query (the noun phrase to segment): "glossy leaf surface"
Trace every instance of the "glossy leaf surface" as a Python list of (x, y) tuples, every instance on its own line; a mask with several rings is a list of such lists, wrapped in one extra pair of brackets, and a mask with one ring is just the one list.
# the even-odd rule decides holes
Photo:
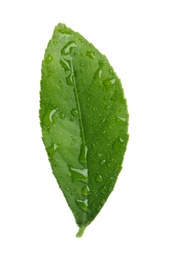
[(128, 115), (127, 106), (121, 83), (105, 56), (100, 53), (96, 48), (79, 34), (68, 28), (63, 24), (59, 24), (55, 28), (52, 38), (49, 42), (47, 47), (42, 65), (42, 72), (40, 102), (40, 121), (42, 129), (42, 135), (53, 173), (74, 215), (77, 224), (80, 228), (79, 232), (76, 236), (81, 236), (86, 226), (89, 225), (99, 212), (113, 189), (119, 173), (122, 167), (122, 163), (128, 139)]

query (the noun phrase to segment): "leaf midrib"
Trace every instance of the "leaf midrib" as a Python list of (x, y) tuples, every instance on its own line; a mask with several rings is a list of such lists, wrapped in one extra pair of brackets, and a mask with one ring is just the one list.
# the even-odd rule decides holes
[[(85, 135), (84, 128), (82, 118), (81, 107), (78, 94), (76, 80), (74, 71), (73, 56), (72, 58), (72, 72), (74, 76), (74, 84), (75, 96), (77, 104), (78, 111), (79, 115), (79, 119), (81, 132), (82, 140), (81, 149), (83, 149), (83, 143), (85, 148), (86, 146), (87, 148)], [(84, 168), (88, 170), (87, 156), (86, 155), (84, 166)], [(84, 210), (85, 220), (84, 218), (84, 223), (86, 223), (87, 218), (87, 214)], [(88, 179), (87, 177), (86, 185), (88, 185)], [(86, 199), (87, 197), (87, 201), (88, 199), (88, 195), (87, 195)], [(88, 208), (88, 203), (87, 206)]]
[[(77, 90), (76, 81), (74, 72), (73, 57), (72, 59), (72, 70), (74, 77), (74, 82), (75, 96), (77, 104), (78, 111), (79, 115), (80, 126), (82, 137), (82, 142), (86, 147), (86, 141), (85, 137), (84, 128), (82, 120), (82, 116), (80, 103)], [(84, 165), (87, 170), (87, 160)]]

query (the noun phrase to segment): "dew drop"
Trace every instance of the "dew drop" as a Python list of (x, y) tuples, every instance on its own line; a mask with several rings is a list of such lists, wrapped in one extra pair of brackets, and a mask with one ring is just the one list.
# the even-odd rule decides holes
[(99, 66), (101, 66), (101, 67), (107, 62), (103, 60), (102, 60), (98, 62)]
[(50, 122), (53, 122), (53, 118), (57, 110), (57, 109), (58, 108), (54, 109), (50, 112), (49, 117)]
[(54, 144), (53, 147), (54, 151), (57, 150), (58, 145)]
[(84, 145), (86, 144), (82, 143), (81, 148), (80, 154), (79, 157), (79, 162), (83, 164), (84, 166), (86, 163), (87, 159), (88, 147)]
[(94, 58), (95, 57), (95, 53), (91, 51), (87, 51), (86, 55), (91, 58)]
[(94, 79), (100, 79), (102, 75), (102, 69), (99, 68), (95, 73), (94, 75)]
[(91, 107), (91, 109), (94, 113), (97, 109), (95, 107)]
[(56, 111), (57, 111), (57, 108), (55, 109), (50, 110), (52, 111), (48, 110), (46, 111), (43, 117), (42, 121), (43, 125), (49, 126), (53, 124)]
[(62, 66), (65, 71), (66, 72), (70, 71), (71, 72), (72, 71), (72, 67), (71, 60), (65, 59), (66, 58), (61, 58), (60, 61), (61, 66)]
[(77, 182), (81, 181), (79, 182), (87, 183), (88, 179), (88, 170), (86, 169), (77, 169), (70, 166), (69, 165), (69, 169), (71, 176), (73, 182), (77, 181)]
[(64, 113), (62, 111), (61, 113), (60, 111), (59, 116), (61, 119), (65, 119), (66, 117)]
[(86, 169), (81, 169), (83, 170), (79, 169), (72, 168), (72, 170), (77, 172), (81, 174), (85, 177), (88, 177), (88, 170)]
[(110, 69), (109, 72), (109, 74), (113, 76), (114, 73), (112, 69)]
[(107, 138), (107, 141), (110, 141), (111, 139), (111, 137), (109, 135)]
[(97, 156), (99, 158), (101, 158), (102, 154), (100, 153), (98, 153)]
[(103, 204), (107, 201), (104, 199), (102, 199), (101, 202)]
[(52, 155), (54, 150), (52, 146), (50, 146), (46, 148), (48, 155), (51, 156)]
[(98, 206), (97, 209), (99, 212), (101, 210), (101, 206)]
[(87, 212), (88, 208), (88, 200), (76, 200), (76, 205), (82, 210), (86, 212)]
[(118, 140), (114, 142), (112, 146), (112, 147), (114, 151), (118, 151), (119, 145), (119, 144)]
[(106, 133), (105, 129), (103, 132), (102, 130), (102, 135), (105, 135)]
[(90, 190), (88, 186), (86, 185), (82, 188), (81, 192), (84, 197), (85, 197), (89, 194)]
[(96, 181), (99, 182), (103, 182), (103, 179), (101, 175), (97, 175), (96, 177)]
[(81, 38), (79, 38), (79, 41), (82, 43), (85, 41)]
[(48, 153), (49, 156), (52, 156), (55, 151), (57, 150), (58, 146), (55, 144), (48, 146), (46, 149)]
[(74, 117), (78, 117), (79, 115), (79, 113), (77, 109), (73, 109), (72, 108), (71, 113)]
[(52, 59), (52, 56), (51, 55), (47, 55), (46, 60), (45, 58), (45, 62), (48, 64), (51, 63)]
[(126, 118), (118, 116), (116, 118), (116, 122), (121, 122), (119, 121), (125, 122), (126, 120)]
[(53, 43), (55, 45), (59, 44), (58, 43), (58, 41), (54, 40)]
[(72, 73), (66, 77), (66, 81), (69, 86), (74, 86), (75, 81), (74, 76)]
[(111, 101), (115, 102), (117, 99), (117, 95), (115, 93), (110, 99)]
[(105, 108), (107, 110), (109, 110), (111, 107), (108, 105), (106, 105)]
[(62, 49), (61, 52), (62, 55), (66, 55), (71, 53), (73, 49), (73, 48), (77, 47), (76, 43), (73, 41), (68, 42)]
[(124, 141), (122, 138), (118, 139), (121, 140), (119, 141), (123, 143)]
[(115, 84), (116, 80), (115, 78), (111, 79), (107, 79), (103, 81), (104, 86), (108, 89), (109, 88)]
[(106, 160), (104, 159), (100, 161), (100, 165), (103, 166), (106, 162)]
[(101, 193), (104, 194), (106, 193), (107, 189), (106, 185), (105, 187), (104, 185), (100, 190)]

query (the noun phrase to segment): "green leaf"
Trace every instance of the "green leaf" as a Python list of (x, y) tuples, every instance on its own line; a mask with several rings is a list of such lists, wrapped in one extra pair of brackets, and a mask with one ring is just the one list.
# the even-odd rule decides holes
[(77, 224), (80, 228), (77, 234), (80, 237), (83, 233), (86, 226), (90, 224), (99, 212), (113, 189), (119, 173), (122, 167), (122, 163), (128, 140), (128, 115), (127, 106), (122, 87), (119, 79), (105, 56), (101, 54), (98, 50), (81, 35), (62, 24), (58, 24), (55, 28), (52, 38), (48, 44), (42, 64), (42, 73), (40, 99), (40, 120), (43, 140), (51, 165), (53, 173), (65, 197), (67, 202), (73, 213)]

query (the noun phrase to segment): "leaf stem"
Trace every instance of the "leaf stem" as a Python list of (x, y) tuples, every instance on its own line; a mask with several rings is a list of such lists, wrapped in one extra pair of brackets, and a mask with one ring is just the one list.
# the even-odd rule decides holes
[(78, 238), (82, 237), (83, 234), (85, 230), (86, 226), (81, 226), (79, 229), (79, 230), (76, 235), (77, 238), (78, 236)]

